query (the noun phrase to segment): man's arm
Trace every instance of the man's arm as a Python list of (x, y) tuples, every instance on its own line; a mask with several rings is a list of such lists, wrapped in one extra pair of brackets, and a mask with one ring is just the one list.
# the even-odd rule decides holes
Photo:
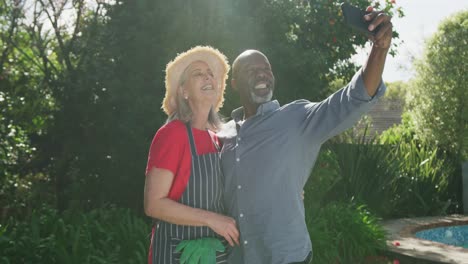
[[(369, 111), (376, 101), (385, 91), (385, 86), (382, 81), (382, 73), (384, 68), (386, 56), (390, 47), (392, 35), (392, 30), (391, 17), (381, 12), (372, 12), (364, 16), (364, 20), (372, 21), (369, 26), (371, 31), (379, 26), (377, 34), (370, 38), (373, 42), (372, 50), (365, 65), (355, 75), (349, 84), (319, 103), (309, 103), (305, 105), (306, 113), (305, 119), (302, 122), (303, 129), (301, 130), (307, 138), (311, 137), (321, 143), (350, 127), (358, 121), (362, 115)], [(372, 11), (372, 7), (368, 7), (366, 11)]]
[(369, 96), (374, 96), (382, 80), (382, 75), (385, 63), (386, 57), (390, 47), (392, 36), (392, 25), (390, 16), (382, 12), (375, 12), (372, 7), (368, 7), (366, 11), (372, 12), (364, 16), (364, 19), (368, 21), (372, 21), (369, 26), (369, 30), (373, 30), (380, 26), (380, 27), (376, 35), (370, 38), (373, 42), (373, 46), (366, 63), (363, 68), (363, 80)]
[(377, 101), (384, 93), (386, 88), (382, 81), (377, 88), (374, 96), (370, 96), (364, 82), (363, 71), (361, 68), (354, 76), (350, 82), (343, 88), (339, 90), (321, 102), (316, 103), (305, 101), (296, 101), (295, 104), (305, 109), (305, 114), (304, 119), (300, 120), (302, 129), (300, 130), (305, 138), (309, 140), (311, 139), (321, 144), (330, 138), (353, 126), (364, 114), (368, 112)]

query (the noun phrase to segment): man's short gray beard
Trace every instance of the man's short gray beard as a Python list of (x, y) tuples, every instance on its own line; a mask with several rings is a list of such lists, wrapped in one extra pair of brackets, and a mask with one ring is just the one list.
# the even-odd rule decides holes
[(251, 98), (250, 98), (253, 103), (258, 104), (262, 104), (271, 101), (273, 95), (273, 91), (270, 89), (268, 94), (264, 96), (257, 96), (252, 90), (251, 93)]

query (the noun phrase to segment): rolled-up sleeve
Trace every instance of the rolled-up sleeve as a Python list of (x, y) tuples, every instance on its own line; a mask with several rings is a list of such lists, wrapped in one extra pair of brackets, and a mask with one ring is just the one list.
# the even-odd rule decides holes
[(306, 114), (304, 118), (303, 127), (303, 134), (305, 137), (322, 143), (334, 136), (351, 127), (366, 113), (367, 113), (378, 100), (386, 92), (386, 87), (382, 80), (375, 95), (371, 97), (367, 92), (362, 75), (362, 69), (360, 69), (346, 86), (333, 94), (321, 102), (315, 103), (308, 102), (304, 105)]

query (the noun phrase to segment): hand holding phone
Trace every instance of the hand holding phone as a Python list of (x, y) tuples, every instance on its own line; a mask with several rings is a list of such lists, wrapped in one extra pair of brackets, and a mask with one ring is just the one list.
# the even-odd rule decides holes
[(375, 36), (378, 31), (378, 27), (372, 31), (369, 31), (368, 28), (371, 22), (372, 21), (366, 21), (364, 18), (365, 15), (369, 13), (364, 10), (362, 10), (345, 2), (341, 4), (341, 7), (344, 18), (346, 23), (351, 27), (358, 31), (367, 35), (368, 36)]

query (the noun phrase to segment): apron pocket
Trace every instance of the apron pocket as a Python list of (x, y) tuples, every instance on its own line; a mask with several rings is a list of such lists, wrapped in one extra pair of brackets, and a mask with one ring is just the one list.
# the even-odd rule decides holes
[(171, 255), (172, 259), (172, 264), (179, 264), (180, 262), (181, 252), (177, 252), (175, 251), (177, 246), (182, 240), (183, 239), (174, 238), (170, 238)]

